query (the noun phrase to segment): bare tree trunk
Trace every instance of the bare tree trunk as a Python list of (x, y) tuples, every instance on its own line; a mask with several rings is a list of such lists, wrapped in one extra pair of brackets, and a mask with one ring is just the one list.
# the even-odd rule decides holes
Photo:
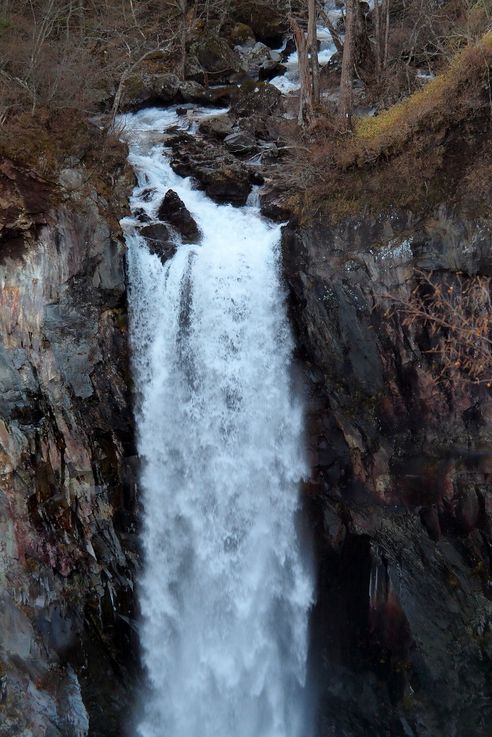
[(300, 83), (300, 92), (299, 103), (298, 124), (302, 127), (306, 122), (311, 123), (313, 116), (313, 108), (312, 89), (309, 68), (308, 49), (304, 32), (296, 21), (291, 16), (290, 20), (298, 55), (298, 64)]
[(320, 103), (320, 87), (318, 51), (317, 29), (316, 24), (317, 17), (316, 4), (316, 0), (308, 0), (308, 35), (307, 42), (310, 55), (311, 80), (312, 86), (312, 98), (314, 106)]
[(354, 2), (357, 0), (347, 0), (346, 5), (345, 38), (343, 50), (341, 78), (340, 85), (339, 114), (340, 125), (343, 131), (347, 131), (351, 129), (353, 106), (352, 83), (354, 60), (354, 41), (355, 21)]
[(178, 0), (178, 3), (180, 14), (179, 50), (180, 56), (178, 70), (178, 75), (180, 79), (185, 80), (186, 54), (186, 47), (187, 25), (187, 0)]
[(389, 10), (390, 4), (389, 0), (384, 0), (383, 8), (385, 9), (385, 33), (384, 46), (383, 63), (383, 67), (385, 70), (387, 66), (388, 54), (389, 28)]
[(222, 7), (219, 20), (218, 27), (218, 32), (219, 34), (224, 25), (227, 19), (228, 15), (230, 11), (230, 0), (225, 0)]
[(381, 51), (382, 47), (381, 38), (381, 22), (380, 7), (379, 0), (375, 0), (374, 8), (375, 30), (375, 61), (376, 73), (377, 81), (380, 82), (381, 72)]
[(338, 53), (343, 54), (343, 44), (337, 31), (330, 19), (323, 6), (319, 0), (318, 1), (318, 12), (329, 31), (333, 41)]

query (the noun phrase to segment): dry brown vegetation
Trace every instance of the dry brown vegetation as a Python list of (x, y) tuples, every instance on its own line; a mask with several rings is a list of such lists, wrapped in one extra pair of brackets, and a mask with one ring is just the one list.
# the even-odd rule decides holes
[(409, 97), (377, 115), (372, 117), (359, 118), (355, 126), (352, 150), (348, 152), (348, 159), (366, 162), (391, 151), (401, 149), (402, 145), (412, 136), (422, 131), (429, 131), (470, 112), (470, 108), (475, 104), (480, 105), (480, 98), (475, 101), (469, 93), (471, 87), (479, 90), (482, 81), (487, 84), (492, 58), (492, 32), (488, 32), (477, 42), (466, 47), (452, 58), (447, 68), (438, 76)]
[(460, 50), (438, 77), (404, 100), (375, 116), (356, 120), (353, 133), (340, 135), (335, 117), (328, 114), (318, 120), (318, 126), (305, 141), (295, 157), (288, 184), (292, 193), (291, 204), (301, 217), (321, 211), (324, 216), (336, 220), (368, 210), (380, 211), (388, 207), (411, 207), (424, 210), (446, 199), (451, 205), (456, 197), (475, 215), (489, 207), (492, 194), (492, 153), (490, 143), (492, 123), (492, 98), (491, 79), (492, 57), (492, 35), (489, 31), (482, 38)]
[(102, 135), (88, 120), (90, 115), (97, 111), (111, 95), (114, 82), (127, 60), (144, 43), (153, 43), (156, 39), (144, 38), (139, 27), (143, 21), (142, 10), (150, 10), (150, 3), (138, 3), (140, 10), (132, 12), (133, 2), (54, 0), (3, 0), (0, 4), (0, 42), (2, 53), (0, 59), (0, 154), (29, 165), (45, 176), (53, 176), (68, 156), (77, 161), (85, 160), (95, 146), (103, 146)]
[(489, 389), (492, 383), (492, 278), (459, 274), (448, 274), (444, 282), (442, 275), (420, 271), (416, 272), (417, 285), (406, 300), (388, 295), (390, 306), (386, 315), (397, 314), (403, 326), (419, 332), (425, 332), (429, 347), (425, 352), (433, 362), (435, 382), (469, 381), (476, 384), (485, 384)]
[[(357, 7), (357, 32), (354, 74), (365, 81), (367, 102), (375, 104), (380, 112), (375, 118), (355, 119), (354, 133), (339, 135), (339, 123), (329, 109), (318, 108), (316, 129), (301, 134), (294, 124), (288, 144), (299, 149), (287, 183), (294, 192), (295, 207), (299, 212), (327, 205), (335, 218), (365, 206), (407, 205), (436, 200), (449, 193), (448, 181), (442, 183), (440, 174), (445, 168), (471, 205), (480, 208), (489, 193), (492, 161), (481, 136), (489, 125), (492, 95), (490, 89), (491, 36), (484, 31), (491, 25), (491, 0), (381, 0), (379, 21), (359, 3)], [(136, 70), (184, 72), (184, 56), (198, 36), (208, 32), (227, 34), (234, 20), (246, 21), (267, 35), (283, 27), (277, 20), (294, 12), (302, 19), (308, 0), (79, 0), (0, 0), (0, 153), (29, 164), (49, 176), (68, 156), (83, 161), (101, 141), (97, 128), (87, 122), (94, 113), (111, 108), (120, 83)], [(415, 74), (419, 68), (441, 72), (436, 80), (422, 87)], [(467, 164), (468, 153), (473, 150), (474, 166)], [(396, 102), (385, 111), (380, 111), (387, 102)], [(331, 73), (336, 79), (340, 69), (334, 66)]]
[[(420, 73), (437, 73), (443, 70), (462, 49), (477, 42), (492, 26), (492, 0), (446, 0), (437, 2), (433, 0), (380, 0), (382, 3), (379, 24), (376, 12), (365, 23), (365, 31), (369, 39), (369, 45), (364, 45), (359, 55), (357, 74), (368, 83), (373, 104), (378, 110), (396, 103), (421, 87)], [(380, 33), (385, 39), (378, 44), (378, 25), (382, 27)], [(388, 25), (384, 28), (385, 9), (387, 14)], [(378, 66), (378, 54), (381, 60)]]
[(144, 61), (149, 71), (172, 71), (182, 76), (188, 35), (205, 23), (221, 23), (230, 4), (228, 0), (81, 0), (0, 0), (0, 155), (10, 156), (47, 173), (67, 156), (81, 157), (94, 144), (101, 143), (94, 126), (87, 122), (94, 113), (109, 109), (122, 78)]

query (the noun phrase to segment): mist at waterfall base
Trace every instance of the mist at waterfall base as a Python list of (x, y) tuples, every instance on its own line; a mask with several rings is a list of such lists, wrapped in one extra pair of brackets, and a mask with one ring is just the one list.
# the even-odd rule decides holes
[(306, 696), (307, 628), (314, 587), (308, 546), (298, 533), (299, 481), (307, 472), (302, 441), (303, 409), (292, 393), (290, 368), (293, 345), (279, 272), (280, 227), (264, 220), (254, 205), (238, 208), (216, 204), (171, 170), (162, 144), (155, 144), (155, 135), (172, 125), (185, 125), (173, 110), (148, 109), (123, 118), (130, 145), (130, 161), (139, 180), (131, 201), (132, 212), (141, 207), (153, 219), (167, 189), (177, 191), (203, 232), (200, 244), (180, 244), (173, 258), (163, 264), (138, 233), (137, 221), (129, 217), (124, 223), (128, 248), (129, 299), (139, 454), (142, 466), (140, 484), (144, 510), (142, 541), (145, 562), (139, 592), (142, 615), (140, 635), (147, 678), (135, 727), (137, 737), (309, 737), (310, 713)]

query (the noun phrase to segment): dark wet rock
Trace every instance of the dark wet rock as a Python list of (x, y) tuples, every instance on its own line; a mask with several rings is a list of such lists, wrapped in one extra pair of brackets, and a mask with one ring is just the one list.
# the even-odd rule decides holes
[(272, 2), (268, 0), (255, 0), (255, 2), (244, 2), (236, 0), (234, 9), (234, 13), (237, 21), (249, 25), (257, 38), (274, 48), (280, 45), (284, 36), (289, 32), (289, 25), (288, 18), (291, 7), (290, 3), (286, 2)]
[(172, 190), (168, 190), (158, 210), (158, 215), (159, 219), (164, 220), (172, 225), (180, 234), (185, 243), (198, 243), (201, 237), (200, 231), (196, 222), (176, 192)]
[(289, 37), (284, 45), (284, 49), (280, 52), (281, 60), (282, 62), (286, 62), (291, 54), (296, 51), (296, 47), (295, 40), (291, 37)]
[(164, 263), (175, 255), (177, 249), (175, 244), (169, 241), (161, 241), (152, 239), (148, 239), (148, 245), (149, 251), (153, 254), (158, 256), (162, 263)]
[(144, 223), (149, 223), (151, 219), (150, 218), (149, 216), (143, 208), (139, 208), (134, 211), (133, 215), (139, 222)]
[(170, 238), (169, 228), (167, 226), (161, 223), (153, 223), (153, 224), (144, 226), (140, 230), (140, 234), (148, 240), (164, 242)]
[(244, 23), (235, 23), (232, 27), (229, 33), (229, 39), (233, 45), (246, 46), (253, 46), (255, 42), (255, 36), (253, 31), (250, 26)]
[[(251, 190), (251, 183), (252, 179), (250, 173), (239, 170), (235, 165), (232, 166), (225, 164), (216, 177), (212, 177), (205, 187), (208, 196), (219, 204), (228, 203), (238, 206), (246, 204), (247, 198)], [(206, 173), (205, 178), (209, 178)]]
[(246, 118), (254, 114), (255, 116), (266, 117), (275, 113), (278, 109), (282, 99), (282, 94), (277, 88), (270, 84), (264, 82), (256, 83), (250, 82), (242, 86), (239, 92), (232, 102), (231, 107), (231, 114), (240, 118), (244, 117)]
[(258, 150), (258, 145), (255, 137), (247, 132), (241, 131), (233, 132), (226, 136), (224, 140), (224, 144), (229, 151), (239, 156), (253, 153), (254, 151)]
[(153, 223), (140, 229), (140, 234), (146, 239), (148, 246), (150, 252), (159, 256), (163, 263), (174, 255), (176, 251), (176, 245), (173, 241), (168, 227), (161, 223)]
[(143, 201), (148, 202), (152, 200), (154, 196), (156, 191), (155, 188), (149, 188), (151, 187), (147, 188), (146, 188), (141, 192), (140, 197)]
[[(133, 182), (115, 170), (112, 203), (93, 192), (78, 198), (76, 207), (55, 204), (57, 195), (41, 180), (4, 161), (0, 183), (4, 223), (0, 248), (2, 254), (6, 232), (16, 232), (20, 246), (0, 260), (0, 327), (0, 458), (2, 470), (0, 489), (0, 726), (1, 734), (70, 737), (86, 734), (90, 720), (91, 735), (119, 735), (134, 683), (136, 639), (132, 625), (136, 617), (133, 589), (137, 561), (134, 457), (135, 449), (130, 397), (126, 311), (125, 250), (118, 231), (104, 218), (107, 211), (123, 214), (117, 193), (124, 192), (125, 203)], [(83, 179), (84, 172), (63, 171), (62, 187)]]
[(199, 125), (199, 129), (201, 133), (207, 136), (219, 139), (223, 139), (230, 134), (233, 128), (234, 122), (229, 115), (223, 114), (203, 120)]
[(287, 222), (291, 216), (291, 213), (287, 205), (283, 203), (282, 193), (272, 186), (265, 185), (260, 192), (260, 205), (261, 213), (266, 217), (278, 222)]
[(241, 61), (239, 56), (228, 44), (224, 39), (218, 36), (211, 35), (201, 38), (192, 45), (191, 50), (191, 56), (195, 58), (201, 70), (207, 74), (211, 81), (215, 83), (223, 82), (227, 82), (230, 75), (242, 71)]
[(386, 311), (385, 294), (405, 300), (416, 284), (416, 268), (432, 271), (444, 283), (455, 271), (489, 275), (488, 242), (492, 232), (491, 221), (470, 220), (442, 207), (424, 218), (402, 210), (383, 213), (378, 217), (350, 218), (333, 228), (322, 222), (285, 228), (283, 246), (285, 273), (291, 288), (291, 308), (308, 384), (308, 447), (313, 473), (304, 497), (315, 531), (319, 598), (313, 615), (312, 676), (321, 698), (319, 720), (325, 734), (355, 737), (390, 735), (485, 737), (492, 718), (490, 691), (492, 638), (490, 597), (492, 485), (490, 479), (492, 436), (492, 400), (486, 387), (465, 383), (448, 387), (437, 383), (425, 331)]
[(220, 107), (229, 107), (231, 101), (237, 93), (237, 84), (230, 84), (210, 88), (211, 99), (214, 105)]
[(280, 62), (273, 59), (271, 59), (264, 62), (261, 66), (258, 73), (258, 77), (260, 81), (268, 81), (272, 79), (277, 76), (282, 75), (287, 71), (287, 67), (281, 64)]
[(217, 102), (218, 92), (207, 88), (201, 83), (204, 79), (202, 67), (197, 77), (182, 81), (176, 75), (168, 73), (164, 74), (153, 74), (145, 73), (140, 75), (136, 74), (130, 77), (125, 84), (122, 102), (122, 109), (134, 110), (151, 105), (168, 105), (174, 103), (184, 103), (211, 104)]
[(200, 187), (215, 201), (219, 203), (231, 203), (237, 206), (245, 204), (253, 183), (258, 182), (258, 174), (250, 169), (231, 154), (221, 144), (211, 145), (184, 132), (170, 140), (168, 144), (172, 150), (170, 163), (174, 171), (183, 176), (190, 176), (195, 179)]
[(236, 121), (236, 126), (260, 140), (268, 141), (276, 138), (278, 134), (276, 121), (278, 116), (282, 114), (282, 95), (279, 90), (267, 82), (254, 82), (250, 81), (242, 85), (231, 98), (230, 114)]
[(54, 197), (53, 186), (25, 167), (4, 159), (0, 164), (0, 260), (9, 256), (14, 256), (23, 249), (25, 236), (33, 235), (40, 226), (47, 224), (49, 206)]

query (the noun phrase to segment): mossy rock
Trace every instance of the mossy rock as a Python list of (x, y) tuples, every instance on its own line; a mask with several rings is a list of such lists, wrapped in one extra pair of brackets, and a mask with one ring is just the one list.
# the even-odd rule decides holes
[(249, 26), (256, 37), (261, 40), (266, 40), (281, 39), (289, 30), (288, 18), (290, 10), (290, 3), (285, 0), (235, 0), (233, 7), (233, 13), (234, 17), (238, 22)]
[(178, 92), (180, 84), (180, 80), (176, 75), (169, 73), (162, 74), (134, 74), (127, 79), (124, 86), (122, 106), (123, 109), (134, 109), (149, 103), (156, 102), (167, 104), (174, 101)]
[(251, 116), (253, 111), (257, 115), (266, 117), (272, 115), (278, 107), (283, 96), (278, 89), (267, 82), (257, 82), (253, 80), (249, 80), (243, 83), (232, 101), (231, 110), (238, 117), (242, 118)]
[(231, 49), (225, 40), (216, 36), (208, 36), (196, 42), (192, 46), (191, 53), (197, 60), (204, 71), (213, 76), (219, 78), (241, 71), (241, 61), (237, 53)]
[(229, 34), (229, 38), (232, 44), (237, 45), (242, 45), (255, 42), (255, 35), (253, 31), (250, 26), (244, 23), (239, 22), (234, 25), (231, 29)]

